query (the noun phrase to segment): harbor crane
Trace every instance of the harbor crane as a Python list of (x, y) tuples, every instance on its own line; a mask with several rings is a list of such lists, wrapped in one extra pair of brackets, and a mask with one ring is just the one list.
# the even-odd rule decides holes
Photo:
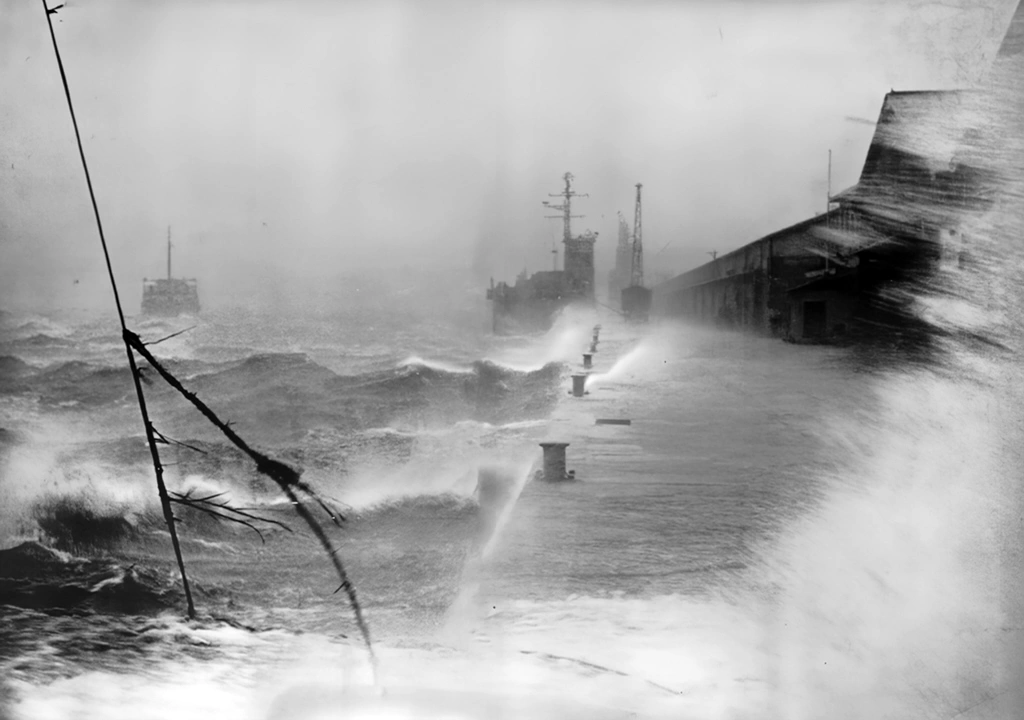
[(623, 289), (621, 293), (622, 310), (626, 317), (634, 321), (646, 322), (652, 305), (653, 291), (644, 287), (643, 266), (642, 221), (642, 183), (636, 183), (635, 217), (633, 230), (631, 274), (629, 286)]
[(643, 273), (642, 219), (642, 211), (641, 196), (642, 184), (637, 182), (636, 187), (635, 217), (634, 221), (632, 247), (632, 255), (631, 278), (630, 286), (637, 287), (642, 287), (644, 282)]

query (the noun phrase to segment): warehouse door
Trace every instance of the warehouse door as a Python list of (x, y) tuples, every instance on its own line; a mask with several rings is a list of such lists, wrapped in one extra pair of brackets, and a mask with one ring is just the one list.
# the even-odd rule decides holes
[(824, 337), (826, 333), (826, 301), (805, 301), (803, 305), (803, 337), (809, 339), (819, 339)]

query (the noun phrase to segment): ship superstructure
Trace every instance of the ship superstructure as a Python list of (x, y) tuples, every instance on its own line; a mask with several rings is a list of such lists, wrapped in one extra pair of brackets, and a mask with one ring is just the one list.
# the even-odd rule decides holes
[(609, 272), (608, 297), (610, 303), (620, 298), (622, 290), (629, 286), (631, 277), (631, 262), (632, 254), (630, 229), (620, 210), (618, 214), (618, 242), (616, 247), (615, 264), (613, 269)]
[(514, 285), (502, 282), (495, 285), (493, 280), (486, 297), (492, 301), (493, 329), (495, 333), (535, 332), (550, 329), (557, 312), (573, 302), (591, 305), (595, 302), (594, 246), (599, 233), (587, 231), (580, 235), (572, 235), (571, 220), (582, 216), (572, 214), (572, 200), (576, 197), (587, 197), (572, 190), (573, 175), (567, 172), (563, 177), (565, 185), (563, 191), (550, 196), (563, 198), (560, 204), (542, 203), (549, 209), (560, 211), (560, 215), (548, 216), (563, 219), (563, 240), (564, 250), (563, 269), (538, 272), (529, 277), (525, 270), (518, 276)]
[(172, 273), (172, 253), (171, 230), (168, 226), (167, 245), (167, 277), (156, 279), (143, 278), (142, 313), (147, 315), (164, 316), (175, 316), (183, 314), (197, 314), (200, 310), (197, 282), (195, 278), (173, 278)]

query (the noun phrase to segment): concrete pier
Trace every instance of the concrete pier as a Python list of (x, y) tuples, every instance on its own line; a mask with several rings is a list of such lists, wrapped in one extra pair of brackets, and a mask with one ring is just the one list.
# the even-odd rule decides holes
[(572, 479), (575, 474), (566, 472), (566, 448), (570, 443), (556, 442), (539, 443), (543, 450), (543, 463), (542, 478), (549, 482), (557, 482)]

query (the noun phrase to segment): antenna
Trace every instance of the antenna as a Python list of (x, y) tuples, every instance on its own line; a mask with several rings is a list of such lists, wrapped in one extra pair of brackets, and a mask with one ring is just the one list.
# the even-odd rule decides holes
[(633, 232), (631, 286), (636, 287), (643, 287), (643, 255), (642, 240), (641, 195), (642, 183), (636, 183), (636, 192), (635, 217)]
[(552, 205), (548, 202), (544, 200), (543, 204), (550, 209), (562, 211), (562, 215), (550, 216), (544, 217), (555, 219), (562, 218), (564, 223), (563, 232), (563, 242), (568, 242), (571, 238), (570, 218), (581, 218), (585, 216), (571, 214), (571, 201), (573, 197), (590, 197), (586, 194), (580, 194), (573, 191), (571, 185), (574, 177), (571, 173), (566, 172), (563, 177), (565, 184), (565, 188), (562, 193), (554, 194), (549, 194), (549, 197), (561, 197), (565, 199), (562, 205)]
[(168, 226), (167, 239), (167, 278), (169, 282), (172, 277), (171, 254), (171, 228), (172, 227)]

